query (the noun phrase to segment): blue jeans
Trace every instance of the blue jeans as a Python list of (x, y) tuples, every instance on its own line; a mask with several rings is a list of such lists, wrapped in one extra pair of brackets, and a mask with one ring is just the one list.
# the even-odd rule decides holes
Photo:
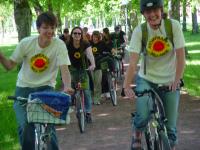
[[(163, 103), (165, 110), (167, 120), (168, 120), (166, 124), (167, 131), (170, 142), (170, 145), (173, 146), (176, 144), (177, 144), (177, 131), (176, 126), (178, 114), (178, 110), (180, 95), (180, 90), (175, 90), (177, 91), (167, 92), (161, 92), (157, 91), (159, 95), (163, 101)], [(148, 96), (141, 96), (143, 97), (138, 97), (136, 100), (136, 114), (133, 120), (133, 127), (136, 131), (137, 130), (143, 131), (145, 128), (147, 124), (149, 116), (151, 104)], [(155, 88), (157, 85), (146, 80), (138, 76), (136, 79), (136, 90), (138, 91), (142, 91), (146, 89)]]
[[(22, 106), (21, 102), (17, 101), (15, 101), (13, 106), (15, 111), (18, 127), (18, 133), (20, 142), (22, 149), (23, 150), (34, 150), (35, 143), (34, 142), (35, 137), (34, 124), (32, 123), (28, 123), (27, 120), (26, 111), (26, 107), (24, 106)], [(18, 87), (16, 87), (15, 96), (19, 97), (18, 96), (27, 98), (29, 94), (34, 92), (41, 91), (52, 91), (53, 89), (53, 87), (47, 86), (41, 86), (43, 87), (33, 88), (24, 87), (26, 88)], [(56, 132), (54, 127), (52, 124), (51, 128), (52, 134), (51, 141), (51, 145), (53, 150), (58, 150), (58, 144), (56, 136)]]
[(72, 83), (72, 87), (75, 88), (75, 87), (77, 83), (77, 82), (81, 81), (81, 87), (83, 88), (85, 103), (85, 109), (87, 113), (91, 113), (92, 107), (92, 99), (90, 87), (89, 78), (87, 71), (83, 69), (79, 69), (73, 68), (71, 66), (70, 70)]

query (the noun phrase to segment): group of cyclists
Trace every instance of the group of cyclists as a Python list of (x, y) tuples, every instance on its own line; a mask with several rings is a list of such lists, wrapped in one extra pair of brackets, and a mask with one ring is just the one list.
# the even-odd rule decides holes
[[(69, 30), (65, 29), (63, 35), (58, 39), (55, 35), (55, 30), (57, 26), (56, 16), (50, 12), (44, 12), (39, 15), (36, 22), (39, 35), (25, 38), (19, 42), (15, 50), (8, 59), (0, 51), (0, 63), (9, 71), (18, 64), (23, 63), (18, 74), (15, 96), (28, 97), (29, 93), (40, 91), (50, 91), (54, 90), (56, 82), (56, 76), (60, 67), (61, 76), (63, 84), (63, 91), (70, 94), (74, 93), (74, 84), (80, 80), (84, 89), (85, 99), (86, 118), (88, 123), (92, 123), (91, 112), (93, 98), (94, 104), (100, 104), (100, 99), (102, 91), (101, 85), (105, 78), (101, 70), (100, 60), (104, 57), (105, 52), (115, 53), (117, 48), (127, 43), (126, 35), (121, 29), (121, 25), (114, 28), (115, 32), (111, 35), (108, 28), (104, 28), (102, 33), (94, 30), (90, 37), (87, 32), (87, 28), (74, 27), (69, 35)], [(180, 90), (175, 89), (179, 86), (183, 74), (185, 62), (184, 45), (185, 43), (180, 24), (175, 20), (171, 19), (173, 38), (171, 42), (166, 31), (163, 8), (163, 0), (140, 0), (140, 10), (146, 21), (146, 35), (147, 40), (145, 44), (143, 37), (143, 29), (140, 24), (134, 29), (129, 47), (130, 57), (130, 62), (125, 78), (123, 86), (126, 96), (131, 97), (135, 97), (131, 85), (134, 80), (138, 91), (155, 87), (160, 84), (169, 85), (171, 92), (166, 93), (162, 96), (168, 122), (166, 123), (169, 140), (172, 150), (174, 150), (177, 143), (177, 133), (176, 124), (178, 113), (178, 107), (180, 96)], [(34, 126), (27, 123), (26, 113), (26, 109), (15, 100), (14, 105), (18, 127), (18, 132), (21, 146), (23, 150), (34, 149)], [(132, 138), (131, 150), (138, 150), (142, 149), (141, 140), (142, 131), (144, 131), (146, 119), (148, 118), (148, 112), (145, 103), (148, 103), (144, 96), (136, 99), (136, 116), (133, 123), (134, 132)], [(59, 149), (54, 127), (52, 126), (53, 135), (51, 139), (51, 143), (54, 150)], [(140, 56), (142, 55), (140, 69), (136, 77), (133, 79), (136, 72)], [(91, 93), (91, 85), (93, 85), (93, 93)], [(91, 79), (88, 73), (90, 69)], [(104, 88), (103, 92), (107, 92)], [(92, 79), (93, 84), (90, 83)]]

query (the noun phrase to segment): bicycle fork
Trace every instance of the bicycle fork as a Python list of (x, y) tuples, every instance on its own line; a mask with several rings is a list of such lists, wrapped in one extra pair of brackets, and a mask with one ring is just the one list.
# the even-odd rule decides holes
[(51, 136), (49, 135), (52, 134), (48, 131), (48, 129), (49, 131), (48, 126), (47, 124), (35, 124), (35, 150), (48, 150), (50, 145)]

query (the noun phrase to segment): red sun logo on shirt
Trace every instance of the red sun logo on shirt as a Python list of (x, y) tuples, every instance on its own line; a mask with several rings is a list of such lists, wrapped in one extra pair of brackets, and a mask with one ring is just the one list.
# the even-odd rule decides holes
[(147, 50), (149, 54), (155, 57), (159, 57), (164, 55), (168, 52), (170, 51), (170, 45), (167, 39), (163, 37), (157, 36), (155, 37), (153, 37), (149, 42), (147, 46)]
[(35, 72), (42, 72), (48, 68), (49, 62), (49, 58), (45, 56), (46, 55), (39, 53), (41, 54), (38, 54), (32, 57), (31, 60), (31, 69)]

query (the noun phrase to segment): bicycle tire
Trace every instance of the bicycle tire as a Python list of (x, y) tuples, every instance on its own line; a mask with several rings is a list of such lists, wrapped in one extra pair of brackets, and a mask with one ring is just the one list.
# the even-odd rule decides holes
[(117, 100), (116, 85), (116, 81), (109, 72), (107, 75), (107, 76), (109, 88), (109, 90), (111, 101), (113, 106), (116, 106), (117, 104)]
[(157, 140), (156, 140), (154, 144), (155, 144), (155, 147), (158, 148), (154, 150), (171, 150), (171, 148), (169, 142), (168, 137), (165, 132), (161, 130), (162, 131), (159, 131), (158, 135), (159, 135)]
[(35, 127), (35, 150), (52, 150), (51, 143), (51, 134), (50, 136), (51, 132), (51, 128), (48, 127), (50, 126), (45, 127), (41, 124), (36, 124)]
[(148, 124), (146, 131), (144, 133), (145, 137), (145, 141), (146, 143), (144, 145), (146, 144), (146, 149), (149, 150), (154, 150), (153, 140), (152, 135), (153, 135), (152, 130), (150, 124)]
[(85, 131), (85, 115), (83, 109), (84, 111), (83, 107), (84, 107), (82, 103), (82, 99), (84, 95), (82, 95), (79, 91), (76, 95), (76, 114), (78, 122), (78, 126), (81, 134), (82, 133)]

